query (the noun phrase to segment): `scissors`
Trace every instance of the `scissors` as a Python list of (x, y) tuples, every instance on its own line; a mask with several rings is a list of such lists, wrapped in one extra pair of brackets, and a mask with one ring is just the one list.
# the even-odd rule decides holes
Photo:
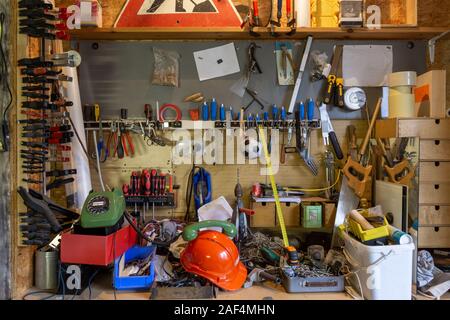
[(156, 145), (162, 146), (166, 146), (166, 143), (163, 138), (159, 137), (156, 133), (156, 131), (153, 125), (149, 123), (147, 127), (147, 132), (144, 131), (144, 141), (145, 139), (147, 145), (149, 146)]

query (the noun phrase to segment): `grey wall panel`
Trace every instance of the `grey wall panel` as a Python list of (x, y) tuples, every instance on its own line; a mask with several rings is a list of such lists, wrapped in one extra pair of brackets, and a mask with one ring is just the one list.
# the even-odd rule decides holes
[[(232, 93), (229, 89), (242, 75), (247, 65), (247, 49), (250, 41), (234, 41), (242, 73), (202, 82), (199, 81), (192, 52), (228, 43), (231, 41), (181, 42), (100, 42), (97, 51), (92, 46), (93, 42), (85, 41), (80, 44), (83, 62), (80, 68), (80, 89), (83, 104), (99, 103), (103, 108), (105, 116), (118, 117), (120, 108), (129, 108), (129, 117), (138, 117), (143, 115), (143, 107), (146, 102), (155, 106), (155, 102), (177, 104), (183, 111), (183, 119), (189, 119), (188, 110), (197, 106), (195, 104), (182, 102), (184, 97), (195, 92), (202, 92), (208, 98), (215, 97), (218, 102), (234, 108), (235, 112), (242, 106), (247, 104), (251, 99), (248, 95), (241, 98)], [(278, 86), (276, 76), (276, 67), (274, 49), (275, 41), (256, 41), (263, 48), (256, 50), (256, 57), (261, 66), (263, 74), (254, 74), (248, 86), (257, 91), (268, 106), (274, 104), (288, 106), (293, 87)], [(412, 49), (408, 49), (408, 41), (337, 41), (315, 40), (311, 49), (325, 51), (331, 58), (334, 44), (392, 44), (394, 48), (394, 71), (412, 70), (421, 73), (426, 69), (425, 63), (426, 45), (424, 41), (416, 41)], [(170, 50), (176, 50), (181, 56), (180, 87), (176, 88), (151, 85), (151, 76), (153, 69), (153, 46)], [(302, 85), (298, 100), (305, 100), (311, 97), (315, 99), (319, 98), (324, 87), (324, 81), (311, 83), (308, 78)], [(330, 113), (331, 117), (336, 119), (351, 118), (365, 118), (365, 111), (350, 112), (334, 108)], [(304, 45), (304, 41), (294, 41), (294, 60), (300, 61)], [(369, 98), (369, 106), (373, 106), (381, 93), (380, 89), (372, 88), (367, 90)], [(260, 112), (259, 106), (255, 105), (248, 110), (253, 113)], [(310, 63), (306, 71), (309, 76)]]

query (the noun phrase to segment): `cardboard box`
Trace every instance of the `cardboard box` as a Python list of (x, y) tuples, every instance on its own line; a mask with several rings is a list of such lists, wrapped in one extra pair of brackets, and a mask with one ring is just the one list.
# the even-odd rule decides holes
[(433, 70), (417, 77), (417, 83), (414, 91), (415, 95), (415, 108), (416, 116), (421, 117), (431, 117), (442, 118), (446, 117), (446, 70)]

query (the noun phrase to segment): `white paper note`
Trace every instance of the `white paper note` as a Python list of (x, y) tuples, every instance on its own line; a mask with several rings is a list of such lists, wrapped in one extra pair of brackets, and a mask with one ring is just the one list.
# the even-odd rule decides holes
[(343, 52), (343, 68), (344, 86), (347, 87), (355, 86), (368, 87), (378, 87), (385, 86), (388, 74), (392, 73), (393, 67), (393, 48), (389, 45), (345, 45)]
[(229, 44), (200, 51), (197, 51), (193, 53), (197, 69), (199, 80), (203, 81), (228, 75), (240, 72), (239, 64), (235, 48), (234, 43)]

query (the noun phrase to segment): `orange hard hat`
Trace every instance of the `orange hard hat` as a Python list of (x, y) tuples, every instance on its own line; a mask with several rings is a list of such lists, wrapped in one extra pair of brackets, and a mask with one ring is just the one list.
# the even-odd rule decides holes
[(219, 287), (226, 290), (236, 290), (242, 287), (247, 277), (247, 271), (245, 267), (239, 259), (239, 253), (237, 247), (229, 237), (222, 233), (211, 230), (200, 231), (195, 239), (189, 242), (187, 246), (183, 251), (180, 258), (182, 264), (186, 271), (196, 274), (207, 279)]

